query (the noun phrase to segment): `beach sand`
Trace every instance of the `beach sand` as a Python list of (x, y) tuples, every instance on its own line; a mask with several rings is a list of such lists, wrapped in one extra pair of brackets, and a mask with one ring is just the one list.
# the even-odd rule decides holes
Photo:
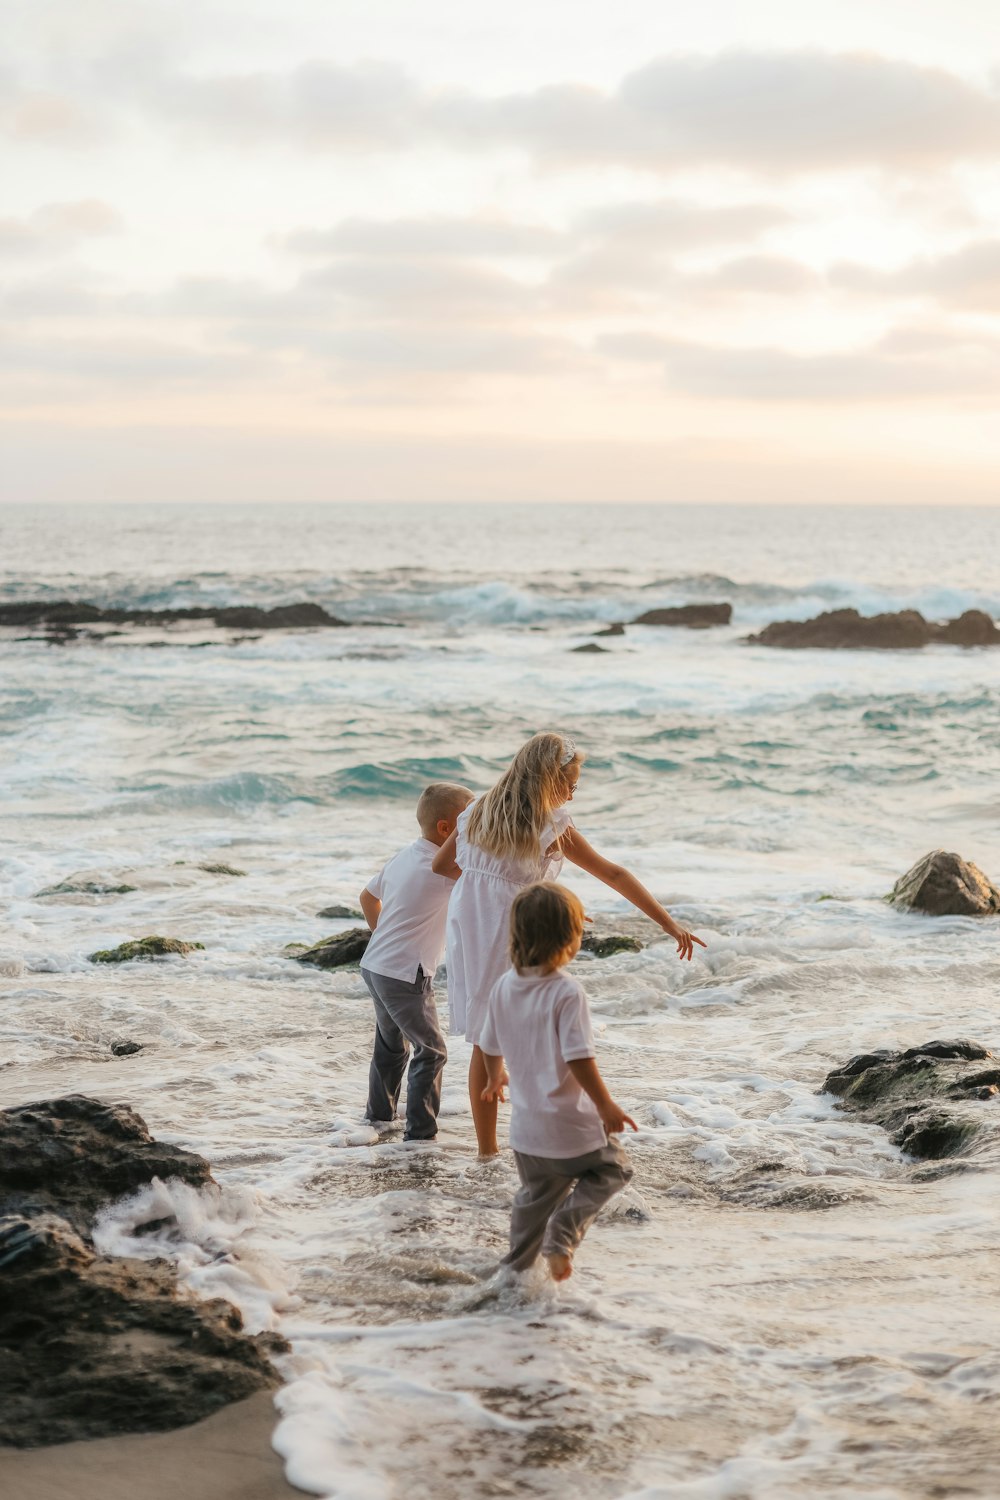
[(27, 1450), (0, 1449), (0, 1493), (4, 1500), (134, 1500), (139, 1493), (147, 1500), (270, 1500), (302, 1500), (302, 1492), (290, 1486), (284, 1478), (282, 1463), (269, 1444), (278, 1419), (271, 1392), (262, 1392), (246, 1400), (227, 1406), (196, 1425), (164, 1433), (124, 1435)]

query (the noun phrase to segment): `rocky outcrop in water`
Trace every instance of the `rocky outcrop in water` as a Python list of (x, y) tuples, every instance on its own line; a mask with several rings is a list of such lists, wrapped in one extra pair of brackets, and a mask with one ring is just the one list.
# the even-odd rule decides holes
[(624, 622), (614, 622), (600, 630), (593, 633), (597, 637), (619, 637), (626, 635), (626, 628)]
[(888, 1130), (894, 1143), (913, 1157), (935, 1159), (966, 1154), (978, 1136), (1000, 1128), (1000, 1067), (987, 1047), (962, 1039), (950, 1041), (935, 1040), (899, 1053), (884, 1050), (858, 1055), (826, 1077), (823, 1089), (840, 1097), (844, 1106)]
[(333, 920), (360, 919), (363, 915), (358, 909), (340, 904), (336, 904), (321, 910), (316, 913), (317, 918), (321, 920)]
[(297, 962), (327, 969), (358, 962), (366, 950), (371, 933), (368, 928), (357, 927), (289, 955)]
[(896, 882), (888, 898), (891, 904), (902, 910), (922, 912), (933, 915), (957, 915), (984, 916), (1000, 914), (1000, 890), (974, 865), (955, 853), (935, 849), (927, 854)]
[(135, 1111), (78, 1095), (0, 1111), (0, 1444), (27, 1447), (126, 1432), (163, 1430), (195, 1422), (219, 1407), (280, 1383), (268, 1355), (285, 1347), (280, 1338), (244, 1335), (239, 1311), (220, 1299), (202, 1303), (179, 1290), (171, 1263), (100, 1255), (91, 1239), (94, 1217), (109, 1200), (137, 1191), (154, 1178), (177, 1178), (199, 1189), (213, 1183), (208, 1163), (194, 1154), (154, 1140)]
[(591, 954), (599, 958), (605, 958), (623, 952), (637, 952), (642, 951), (644, 944), (634, 936), (622, 933), (605, 934), (585, 932), (581, 940), (581, 951)]
[(749, 643), (788, 649), (874, 649), (913, 650), (935, 642), (969, 647), (1000, 644), (1000, 632), (990, 617), (981, 611), (970, 610), (954, 620), (941, 624), (929, 622), (915, 609), (866, 617), (851, 608), (826, 612), (806, 621), (774, 621), (757, 634), (746, 637)]
[(142, 626), (168, 625), (186, 622), (204, 622), (228, 629), (248, 630), (295, 629), (322, 627), (345, 627), (348, 623), (331, 615), (319, 603), (303, 602), (266, 609), (252, 606), (199, 606), (156, 610), (100, 608), (86, 601), (32, 601), (0, 603), (0, 626), (26, 627), (41, 626), (72, 630), (77, 627), (108, 624)]
[(88, 956), (91, 963), (111, 964), (154, 959), (171, 956), (184, 956), (194, 951), (204, 949), (204, 944), (155, 935), (151, 935), (139, 939), (126, 941), (113, 949), (96, 951)]
[(644, 613), (633, 621), (633, 625), (649, 625), (679, 627), (699, 629), (728, 625), (732, 617), (732, 605), (728, 603), (698, 603), (680, 606), (655, 609)]

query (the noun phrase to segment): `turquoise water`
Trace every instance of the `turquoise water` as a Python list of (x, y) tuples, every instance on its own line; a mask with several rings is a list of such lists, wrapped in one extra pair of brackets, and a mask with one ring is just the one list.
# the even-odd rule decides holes
[[(179, 1227), (162, 1242), (196, 1290), (233, 1296), (252, 1322), (294, 1333), (278, 1439), (292, 1478), (325, 1495), (529, 1495), (753, 1497), (989, 1495), (995, 1402), (995, 1165), (987, 1156), (957, 1175), (926, 1182), (875, 1128), (851, 1123), (816, 1092), (828, 1067), (857, 1051), (964, 1033), (996, 1046), (1000, 939), (993, 924), (898, 916), (880, 898), (919, 855), (945, 845), (1000, 875), (1000, 653), (934, 647), (915, 654), (766, 651), (742, 639), (765, 622), (842, 606), (919, 609), (937, 619), (977, 606), (1000, 616), (1000, 511), (593, 507), (289, 507), (0, 508), (0, 599), (73, 597), (122, 606), (320, 601), (349, 628), (242, 638), (201, 626), (141, 630), (58, 646), (0, 631), (0, 883), (6, 918), (0, 942), (0, 1103), (82, 1088), (135, 1103), (157, 1133), (205, 1152), (224, 1188), (214, 1202), (173, 1194)], [(359, 1123), (371, 1016), (359, 976), (300, 970), (282, 949), (338, 928), (315, 914), (333, 901), (353, 902), (372, 869), (412, 834), (412, 802), (429, 778), (488, 785), (526, 735), (546, 725), (569, 731), (588, 754), (573, 813), (597, 848), (625, 861), (710, 945), (683, 969), (664, 945), (580, 967), (598, 1020), (602, 1064), (641, 1125), (634, 1196), (591, 1233), (570, 1291), (496, 1291), (491, 1281), (513, 1185), (512, 1168), (475, 1162), (463, 1082), (464, 1044), (453, 1045), (439, 1149), (374, 1146)], [(733, 625), (702, 633), (638, 627), (603, 641), (605, 655), (573, 654), (603, 624), (663, 604), (729, 599)], [(86, 954), (153, 930), (206, 943), (187, 961), (98, 972)], [(72, 877), (136, 888), (120, 895), (36, 894)], [(571, 876), (595, 916), (621, 912), (609, 890)], [(109, 1219), (108, 1244), (127, 1244), (132, 1210)], [(128, 1034), (144, 1052), (111, 1061), (109, 1041)], [(240, 879), (202, 870), (218, 860), (247, 871)]]

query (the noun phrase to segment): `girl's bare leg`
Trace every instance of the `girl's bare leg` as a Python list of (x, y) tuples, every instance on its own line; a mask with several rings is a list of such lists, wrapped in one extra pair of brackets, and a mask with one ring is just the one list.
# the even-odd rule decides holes
[(471, 1108), (481, 1157), (498, 1155), (497, 1128), (498, 1105), (496, 1101), (486, 1102), (481, 1096), (488, 1080), (486, 1067), (480, 1047), (474, 1044), (469, 1068), (469, 1087)]

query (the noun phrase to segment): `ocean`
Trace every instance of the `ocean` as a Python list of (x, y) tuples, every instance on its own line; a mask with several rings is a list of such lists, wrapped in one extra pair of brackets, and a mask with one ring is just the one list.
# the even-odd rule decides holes
[[(278, 1328), (291, 1340), (275, 1442), (293, 1484), (339, 1500), (473, 1500), (494, 1495), (609, 1500), (756, 1500), (992, 1496), (997, 1492), (999, 1155), (988, 1145), (946, 1170), (915, 1162), (820, 1091), (826, 1071), (858, 1052), (967, 1035), (999, 1050), (1000, 921), (900, 915), (882, 900), (896, 878), (932, 847), (954, 849), (1000, 880), (1000, 652), (937, 646), (913, 652), (773, 651), (743, 639), (769, 621), (853, 604), (865, 613), (912, 606), (937, 619), (978, 607), (1000, 617), (1000, 509), (717, 506), (300, 506), (0, 507), (0, 600), (73, 598), (126, 608), (319, 601), (349, 628), (236, 635), (194, 623), (49, 644), (38, 630), (0, 630), (0, 1106), (76, 1091), (133, 1104), (157, 1136), (205, 1154), (221, 1186), (218, 1194), (155, 1186), (168, 1227), (137, 1238), (149, 1201), (110, 1209), (99, 1242), (119, 1253), (172, 1255), (190, 1288), (236, 1301), (251, 1329)], [(451, 1039), (439, 1145), (378, 1144), (362, 1120), (373, 1017), (358, 971), (320, 972), (296, 964), (284, 950), (354, 925), (316, 915), (333, 902), (354, 905), (365, 880), (414, 833), (414, 798), (434, 778), (488, 787), (527, 735), (549, 727), (571, 734), (588, 756), (572, 812), (598, 850), (627, 864), (708, 947), (682, 966), (668, 943), (574, 966), (592, 999), (602, 1070), (636, 1122), (633, 1185), (589, 1233), (568, 1286), (496, 1280), (516, 1178), (510, 1156), (480, 1164), (468, 1113), (465, 1042)], [(638, 626), (577, 654), (604, 625), (660, 606), (707, 600), (733, 603), (733, 624), (703, 632)], [(153, 931), (205, 944), (187, 958), (107, 969), (87, 954)], [(565, 874), (597, 921), (626, 911), (612, 892), (577, 871)], [(66, 882), (132, 889), (38, 894)], [(142, 1043), (135, 1056), (113, 1056), (116, 1040)]]

